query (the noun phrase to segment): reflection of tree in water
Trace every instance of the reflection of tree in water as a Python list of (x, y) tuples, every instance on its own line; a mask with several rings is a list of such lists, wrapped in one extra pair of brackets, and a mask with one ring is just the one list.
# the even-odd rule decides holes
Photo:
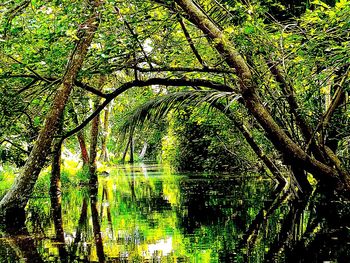
[(94, 187), (93, 186), (90, 190), (90, 201), (92, 220), (93, 226), (93, 230), (95, 243), (98, 260), (101, 263), (105, 262), (105, 256), (104, 252), (103, 243), (101, 232), (100, 218), (99, 218), (97, 206), (97, 201), (98, 189)]
[(218, 178), (214, 176), (206, 178), (201, 177), (182, 180), (180, 183), (181, 195), (181, 205), (177, 211), (181, 229), (183, 229), (185, 237), (190, 240), (190, 247), (188, 251), (199, 253), (203, 249), (211, 250), (211, 256), (220, 262), (233, 262), (236, 256), (236, 248), (246, 229), (248, 224), (253, 220), (251, 213), (256, 213), (266, 198), (267, 191), (270, 187), (262, 182), (256, 182), (254, 177), (236, 177)]
[(142, 177), (145, 172), (146, 168), (142, 167), (142, 173), (136, 173), (134, 167), (131, 167), (129, 172), (124, 167), (123, 171), (124, 175), (128, 178), (128, 185), (130, 189), (131, 194), (131, 198), (127, 195), (121, 196), (121, 202), (130, 205), (131, 207), (137, 204), (139, 209), (141, 209), (141, 214), (146, 215), (150, 214), (154, 212), (161, 212), (165, 210), (171, 210), (171, 206), (169, 202), (165, 199), (163, 191), (163, 180), (152, 180), (152, 187), (148, 180), (142, 181), (137, 176)]
[[(230, 178), (222, 179), (214, 178), (200, 179), (198, 178), (194, 180), (182, 180), (180, 186), (182, 192), (181, 209), (186, 209), (186, 215), (182, 216), (183, 212), (179, 211), (181, 225), (185, 230), (185, 234), (193, 234), (196, 228), (203, 226), (216, 225), (216, 224), (225, 225), (230, 221), (234, 221), (235, 228), (239, 230), (245, 230), (246, 224), (252, 220), (248, 213), (249, 208), (258, 208), (264, 199), (264, 187), (259, 183), (261, 189), (254, 189), (254, 184), (251, 179), (235, 178)], [(254, 196), (250, 195), (248, 189), (256, 194)]]
[(346, 203), (342, 202), (334, 196), (328, 195), (321, 195), (317, 189), (312, 195), (302, 196), (298, 197), (287, 192), (287, 198), (281, 198), (284, 194), (277, 198), (278, 202), (268, 207), (264, 207), (259, 213), (248, 230), (250, 237), (242, 238), (240, 249), (246, 252), (243, 262), (251, 261), (259, 255), (257, 259), (263, 260), (266, 262), (350, 262), (350, 257), (349, 245), (344, 245), (349, 242), (349, 230), (346, 228), (349, 224), (349, 208)]
[[(286, 262), (350, 262), (350, 233), (349, 229), (350, 225), (350, 208), (347, 201), (342, 200), (342, 198), (331, 193), (325, 194), (328, 191), (317, 191), (315, 193), (308, 201), (310, 204), (308, 209), (310, 214), (310, 217), (304, 233), (296, 238), (290, 238), (290, 242), (286, 243)], [(295, 224), (294, 229), (298, 226)], [(300, 212), (300, 216), (304, 215)]]
[[(211, 261), (224, 262), (318, 262), (326, 261), (349, 262), (349, 207), (334, 196), (321, 196), (316, 190), (310, 197), (296, 196), (288, 189), (277, 189), (269, 195), (270, 182), (257, 181), (255, 177), (194, 177), (182, 176), (173, 181), (155, 176), (146, 177), (136, 171), (126, 171), (120, 181), (108, 179), (101, 182), (100, 190), (76, 192), (63, 200), (63, 225), (58, 207), (52, 211), (58, 217), (52, 221), (56, 227), (55, 237), (50, 241), (40, 240), (27, 234), (23, 240), (13, 237), (9, 241), (1, 240), (0, 254), (12, 255), (16, 258), (31, 257), (38, 262), (54, 255), (44, 249), (48, 242), (55, 242), (50, 246), (58, 247), (55, 257), (67, 262), (80, 261), (89, 262), (95, 257), (100, 262), (111, 260), (121, 261), (146, 259), (140, 251), (152, 251), (150, 260), (160, 257), (167, 261), (175, 257), (186, 262), (194, 260), (202, 262), (201, 254), (205, 253)], [(30, 233), (48, 233), (47, 220), (43, 211), (40, 227), (35, 227), (30, 221)], [(163, 255), (157, 249), (160, 244), (169, 245), (171, 253)], [(32, 211), (38, 211), (40, 200), (35, 200), (36, 206), (28, 207)], [(170, 190), (176, 193), (176, 198), (169, 195)], [(67, 235), (71, 234), (72, 239), (67, 242)], [(152, 236), (155, 232), (162, 233), (157, 236)], [(66, 257), (63, 251), (60, 247), (66, 249)], [(74, 214), (74, 218), (65, 218)], [(72, 206), (77, 208), (72, 212)]]
[(0, 255), (4, 256), (4, 258), (0, 258), (2, 262), (20, 262), (24, 259), (28, 259), (28, 262), (39, 263), (46, 262), (42, 258), (38, 251), (36, 244), (36, 240), (29, 233), (26, 227), (25, 227), (15, 232), (10, 232), (6, 233), (10, 236), (0, 239)]
[(50, 227), (52, 222), (52, 221), (49, 215), (49, 205), (45, 204), (43, 204), (48, 202), (48, 198), (34, 198), (29, 201), (29, 204), (27, 209), (27, 213), (26, 224), (30, 232), (32, 232), (42, 236), (45, 236), (46, 232), (46, 229)]
[[(224, 186), (216, 184), (211, 181), (199, 180), (194, 184), (190, 182), (181, 182), (183, 205), (187, 212), (184, 217), (181, 207), (178, 212), (181, 226), (188, 237), (192, 240), (191, 250), (204, 245), (200, 243), (207, 241), (213, 245), (220, 239), (221, 245), (217, 252), (219, 262), (321, 262), (325, 261), (338, 262), (350, 262), (349, 237), (350, 209), (345, 202), (341, 202), (333, 196), (321, 196), (317, 190), (311, 196), (300, 193), (298, 197), (289, 189), (277, 188), (266, 201), (262, 203), (246, 202), (242, 183), (238, 184), (242, 187), (241, 197), (243, 201), (232, 198), (230, 203), (227, 199), (223, 204), (219, 197), (213, 200), (213, 196), (220, 196), (221, 192), (228, 195), (236, 190), (231, 188), (236, 182), (223, 182)], [(254, 207), (260, 207), (257, 213), (251, 214), (246, 211)], [(204, 226), (208, 229), (206, 233), (201, 232)], [(198, 241), (198, 233), (203, 235)]]
[[(66, 263), (64, 262), (68, 262), (68, 255), (65, 244), (64, 231), (62, 221), (62, 213), (61, 198), (60, 189), (51, 189), (51, 209), (54, 225), (56, 237), (55, 237), (57, 244), (58, 249), (61, 262)], [(53, 188), (52, 185), (51, 188)]]
[[(87, 217), (88, 199), (89, 198), (85, 197), (82, 202), (82, 206), (78, 222), (76, 229), (76, 234), (73, 242), (70, 248), (70, 259), (71, 261), (75, 258), (77, 254), (81, 256), (85, 254), (84, 252), (84, 248), (82, 244), (84, 240), (83, 235), (83, 231), (87, 232)], [(83, 259), (87, 260), (87, 255), (85, 255)]]

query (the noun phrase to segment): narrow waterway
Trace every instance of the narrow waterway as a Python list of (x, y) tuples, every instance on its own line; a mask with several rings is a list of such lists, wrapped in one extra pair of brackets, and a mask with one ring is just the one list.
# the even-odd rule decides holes
[(46, 196), (31, 199), (27, 211), (28, 216), (25, 229), (14, 235), (4, 234), (0, 241), (0, 262), (6, 262), (348, 262), (350, 253), (349, 238), (349, 209), (347, 203), (340, 200), (325, 200), (316, 193), (307, 198), (296, 197), (291, 189), (275, 189), (274, 183), (255, 173), (237, 174), (187, 174), (173, 173), (170, 168), (156, 165), (112, 166), (108, 172), (100, 174), (98, 191), (94, 191), (85, 186), (63, 190), (61, 202), (55, 202)]

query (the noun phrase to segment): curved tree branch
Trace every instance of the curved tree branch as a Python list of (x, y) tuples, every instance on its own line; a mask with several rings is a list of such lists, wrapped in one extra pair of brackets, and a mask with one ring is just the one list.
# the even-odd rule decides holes
[(235, 71), (231, 69), (225, 69), (211, 68), (205, 67), (207, 68), (197, 68), (177, 67), (169, 67), (149, 68), (144, 68), (136, 67), (136, 69), (140, 72), (163, 72), (167, 71), (172, 72), (197, 72), (216, 73), (225, 73), (230, 74), (235, 73)]
[(116, 97), (127, 90), (134, 87), (142, 87), (154, 85), (177, 86), (200, 86), (209, 88), (225, 92), (234, 92), (234, 90), (230, 87), (221, 83), (198, 79), (191, 80), (181, 79), (170, 79), (156, 78), (152, 78), (147, 80), (136, 80), (129, 82), (125, 83), (118, 88), (112, 92), (106, 95), (106, 99), (102, 103), (93, 113), (78, 126), (74, 129), (66, 133), (61, 139), (62, 141), (78, 132), (82, 129), (95, 117)]

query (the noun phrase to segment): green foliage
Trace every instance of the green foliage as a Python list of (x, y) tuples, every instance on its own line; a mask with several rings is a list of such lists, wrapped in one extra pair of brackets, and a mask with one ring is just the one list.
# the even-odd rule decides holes
[[(170, 121), (167, 137), (163, 138), (162, 159), (170, 163), (180, 170), (197, 171), (224, 171), (238, 169), (246, 169), (254, 165), (255, 161), (253, 154), (240, 136), (236, 132), (231, 122), (215, 111), (209, 111), (207, 106), (203, 106), (193, 107), (189, 106), (171, 114), (168, 118)], [(221, 116), (224, 118), (217, 118)]]
[[(61, 185), (63, 192), (69, 189), (79, 187), (80, 185), (88, 183), (89, 179), (89, 171), (87, 167), (80, 169), (71, 169), (71, 166), (67, 165), (63, 165), (61, 169), (61, 173), (60, 177)], [(39, 176), (34, 189), (34, 196), (45, 196), (49, 194), (50, 184), (51, 172), (50, 168), (45, 170)]]
[[(212, 20), (222, 28), (227, 37), (247, 61), (253, 72), (257, 91), (266, 107), (282, 130), (304, 149), (306, 144), (303, 139), (280, 86), (271, 74), (267, 61), (276, 63), (292, 88), (300, 107), (300, 112), (313, 131), (321, 120), (327, 106), (326, 97), (331, 98), (341, 81), (345, 91), (349, 92), (349, 9), (349, 1), (296, 1), (274, 0), (258, 1), (205, 0), (197, 2)], [(30, 1), (30, 5), (16, 13), (11, 13), (22, 1), (10, 1), (1, 7), (0, 18), (0, 95), (0, 159), (22, 167), (45, 120), (45, 116), (65, 70), (68, 59), (79, 37), (77, 28), (86, 18), (86, 10), (90, 8), (88, 1), (38, 1)], [(238, 83), (235, 74), (217, 53), (213, 51), (213, 43), (208, 42), (201, 31), (183, 17), (183, 22), (191, 41), (186, 36), (178, 16), (165, 5), (159, 5), (157, 1), (105, 1), (100, 10), (101, 22), (77, 80), (98, 90), (100, 76), (107, 76), (101, 92), (110, 93), (124, 83), (137, 79), (142, 80), (151, 78), (172, 79), (202, 79), (222, 83), (235, 89)], [(224, 116), (209, 112), (201, 106), (197, 109), (189, 108), (188, 116), (175, 113), (164, 122), (153, 122), (133, 131), (136, 161), (145, 141), (150, 145), (145, 158), (156, 160), (160, 156), (181, 168), (198, 170), (246, 167), (249, 160), (255, 165), (255, 157), (230, 123), (224, 120)], [(179, 92), (190, 93), (195, 86), (177, 88), (161, 85), (128, 90), (114, 99), (111, 107), (110, 138), (107, 144), (113, 162), (119, 162), (128, 140), (120, 132), (134, 109), (164, 95), (170, 95)], [(349, 109), (345, 104), (334, 115), (326, 129), (324, 141), (332, 144), (336, 152), (349, 167), (349, 144), (350, 132), (348, 123)], [(80, 87), (74, 87), (69, 106), (76, 111), (79, 124), (91, 114), (91, 106), (95, 95)], [(244, 119), (255, 138), (269, 156), (278, 156), (258, 124), (245, 115)], [(65, 114), (64, 131), (73, 130), (76, 126), (67, 108)], [(76, 138), (69, 138), (64, 144), (73, 152), (79, 152), (79, 146)], [(236, 103), (226, 103), (235, 112), (244, 112)], [(184, 98), (178, 97), (178, 101), (164, 108), (169, 111)], [(85, 172), (79, 172), (78, 178), (85, 180)], [(221, 97), (230, 101), (229, 94)], [(194, 54), (193, 45), (199, 54)], [(171, 6), (173, 1), (165, 1)], [(200, 63), (198, 56), (205, 62)], [(66, 174), (75, 174), (72, 170)], [(187, 71), (180, 68), (193, 69)], [(205, 69), (218, 70), (212, 72)]]
[(5, 163), (5, 164), (0, 165), (0, 195), (1, 199), (2, 197), (11, 186), (14, 181), (15, 178), (19, 171), (17, 171), (19, 170), (9, 163)]
[(33, 195), (33, 196), (38, 197), (45, 196), (49, 195), (50, 184), (51, 172), (49, 171), (45, 171), (40, 174), (34, 188)]
[(88, 183), (89, 179), (90, 179), (90, 175), (88, 166), (83, 166), (85, 167), (81, 167), (83, 168), (79, 170), (78, 171), (76, 174), (76, 178), (78, 181), (79, 182), (84, 183)]
[[(349, 88), (350, 2), (346, 0), (306, 1), (269, 0), (263, 1), (200, 0), (195, 1), (220, 28), (246, 60), (254, 76), (254, 85), (264, 107), (270, 112), (279, 128), (307, 154), (308, 142), (302, 135), (281, 86), (271, 74), (271, 63), (279, 67), (300, 107), (299, 115), (305, 118), (321, 145), (331, 146), (335, 153), (350, 167), (349, 151), (350, 139), (348, 94), (327, 125), (316, 131), (318, 124), (322, 122), (330, 100), (340, 86), (347, 95)], [(22, 1), (16, 0), (0, 4), (0, 160), (8, 162), (0, 172), (0, 192), (8, 188), (18, 172), (10, 164), (23, 165), (45, 120), (52, 99), (65, 72), (67, 61), (79, 38), (78, 27), (86, 18), (89, 1), (53, 1), (35, 0), (18, 12), (13, 12)], [(174, 1), (164, 1), (165, 5), (159, 5), (159, 1), (104, 1), (100, 9), (101, 22), (77, 80), (98, 90), (100, 76), (108, 76), (101, 91), (108, 94), (129, 81), (153, 78), (193, 80), (200, 79), (214, 81), (236, 88), (239, 84), (235, 73), (214, 50), (214, 45), (191, 23), (182, 17), (190, 40), (179, 23), (180, 10), (170, 10)], [(128, 90), (113, 101), (108, 147), (113, 161), (118, 162), (128, 140), (120, 134), (133, 109), (144, 105), (154, 107), (154, 100), (163, 96), (163, 106), (158, 117), (166, 117), (164, 122), (150, 118), (143, 128), (134, 130), (135, 152), (139, 153), (145, 141), (150, 145), (149, 158), (154, 159), (159, 156), (181, 170), (210, 170), (245, 169), (257, 165), (256, 157), (225, 116), (207, 107), (208, 99), (192, 104), (183, 99), (190, 93), (190, 99), (194, 100), (197, 86), (177, 88), (161, 85)], [(114, 203), (110, 205), (114, 226), (125, 231), (129, 237), (141, 231), (147, 244), (151, 244), (153, 232), (160, 239), (172, 234), (178, 243), (180, 261), (187, 257), (192, 261), (219, 261), (219, 251), (230, 241), (233, 248), (237, 244), (230, 239), (238, 234), (235, 210), (224, 210), (223, 205), (208, 194), (208, 203), (215, 203), (226, 220), (219, 223), (229, 227), (223, 235), (217, 227), (208, 228), (202, 220), (195, 217), (193, 231), (197, 236), (184, 237), (175, 227), (180, 202), (186, 198), (173, 178), (163, 184), (154, 177), (149, 178), (146, 172), (141, 174), (142, 181), (137, 188), (131, 176), (120, 176), (109, 189), (109, 193), (115, 195)], [(231, 99), (238, 94), (224, 94), (221, 98), (227, 107), (244, 120), (257, 142), (269, 156), (277, 157), (276, 151), (266, 139), (264, 131)], [(70, 101), (78, 116), (78, 123), (83, 122), (90, 114), (95, 95), (80, 87), (74, 87)], [(88, 169), (78, 170), (77, 164), (71, 165), (65, 159), (61, 177), (63, 190), (69, 190), (88, 180)], [(241, 226), (244, 231), (257, 214), (262, 202), (260, 189), (255, 184), (244, 192), (257, 204), (244, 207)], [(38, 179), (34, 195), (40, 196), (48, 193), (50, 174), (47, 170)], [(267, 232), (280, 227), (280, 215), (286, 215), (288, 209), (282, 208), (274, 213), (267, 227)], [(89, 195), (72, 192), (63, 201), (80, 203)], [(71, 152), (78, 152), (79, 146), (76, 138), (69, 138), (65, 145)], [(63, 131), (68, 131), (76, 127), (67, 109)], [(72, 234), (79, 210), (75, 208), (66, 212), (74, 219), (67, 226)], [(39, 214), (41, 219), (49, 207), (38, 204), (31, 217)], [(255, 255), (265, 254), (265, 244), (272, 244), (270, 239), (265, 243), (261, 239)], [(154, 206), (160, 201), (173, 208), (159, 211)], [(211, 245), (204, 251), (199, 245), (204, 243)], [(146, 120), (153, 113), (141, 112)], [(210, 185), (200, 185), (210, 194)], [(92, 244), (93, 236), (90, 230), (88, 244)], [(143, 198), (146, 192), (151, 198)], [(199, 54), (194, 54), (193, 45)], [(169, 97), (178, 95), (177, 100)], [(193, 250), (201, 251), (192, 255)], [(103, 227), (108, 225), (105, 219)], [(164, 194), (167, 198), (159, 198)]]

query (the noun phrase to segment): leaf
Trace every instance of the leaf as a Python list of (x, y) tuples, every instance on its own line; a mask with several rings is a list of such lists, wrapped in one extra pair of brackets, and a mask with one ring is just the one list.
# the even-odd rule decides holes
[(234, 27), (229, 27), (224, 30), (224, 31), (228, 33), (228, 34), (232, 34), (234, 31)]
[(79, 39), (76, 34), (77, 34), (77, 30), (72, 29), (68, 29), (66, 32), (66, 35), (71, 38), (75, 40), (79, 40)]
[(253, 26), (249, 25), (250, 26), (246, 26), (244, 29), (244, 33), (246, 34), (250, 34), (254, 33), (255, 30)]
[(340, 0), (337, 4), (336, 2), (336, 7), (337, 9), (341, 9), (345, 7), (346, 7), (347, 4), (349, 4), (347, 0)]
[(311, 4), (317, 5), (327, 9), (330, 9), (330, 6), (329, 6), (323, 2), (319, 0), (314, 0), (316, 1), (312, 1)]
[(42, 122), (41, 118), (38, 116), (36, 116), (33, 121), (34, 126), (36, 126), (37, 127), (38, 125), (39, 127)]

